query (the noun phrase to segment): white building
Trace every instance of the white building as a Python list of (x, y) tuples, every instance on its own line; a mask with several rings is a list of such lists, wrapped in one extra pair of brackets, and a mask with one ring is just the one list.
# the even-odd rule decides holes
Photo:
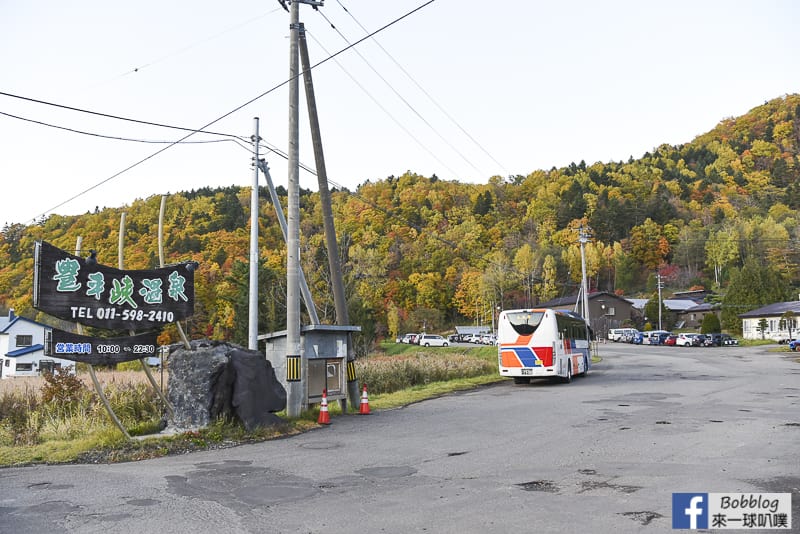
[(45, 335), (50, 327), (27, 318), (15, 316), (14, 311), (11, 309), (7, 317), (0, 317), (0, 376), (4, 378), (40, 375), (42, 371), (51, 371), (58, 368), (66, 368), (71, 367), (74, 373), (75, 362), (68, 360), (44, 356)]
[(782, 343), (800, 337), (800, 301), (790, 301), (772, 304), (738, 315), (742, 320), (743, 339), (770, 339)]

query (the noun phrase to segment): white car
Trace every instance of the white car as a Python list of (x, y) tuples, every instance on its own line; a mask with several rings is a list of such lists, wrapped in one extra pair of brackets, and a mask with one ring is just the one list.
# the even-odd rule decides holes
[(399, 343), (411, 344), (417, 334), (409, 333), (407, 333), (399, 338)]
[(691, 333), (682, 333), (678, 334), (675, 343), (676, 346), (693, 346), (693, 339), (698, 335)]
[(446, 339), (439, 335), (426, 334), (422, 334), (419, 339), (418, 344), (421, 346), (438, 346), (447, 347), (449, 344)]

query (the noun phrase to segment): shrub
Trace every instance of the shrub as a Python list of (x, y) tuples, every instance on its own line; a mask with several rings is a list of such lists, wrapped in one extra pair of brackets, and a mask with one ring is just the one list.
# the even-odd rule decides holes
[(41, 388), (41, 399), (44, 404), (52, 404), (57, 403), (63, 405), (69, 405), (77, 403), (85, 391), (85, 386), (77, 376), (66, 369), (59, 368), (52, 372), (47, 372), (42, 374), (44, 382)]
[(409, 387), (453, 379), (474, 377), (496, 372), (496, 363), (491, 361), (459, 353), (438, 353), (434, 355), (422, 352), (392, 356), (380, 356), (360, 359), (356, 360), (357, 375), (362, 383), (368, 384), (370, 392), (377, 394), (395, 392)]

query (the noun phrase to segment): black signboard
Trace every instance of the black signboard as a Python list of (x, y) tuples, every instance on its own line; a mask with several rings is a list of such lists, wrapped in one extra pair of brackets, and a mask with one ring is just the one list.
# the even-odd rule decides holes
[(68, 253), (44, 241), (36, 242), (34, 254), (35, 258), (33, 306), (41, 311), (62, 319), (92, 326), (109, 329), (152, 330), (169, 323), (184, 319), (194, 314), (194, 274), (195, 262), (186, 262), (149, 270), (122, 270), (102, 265), (91, 259), (85, 259)]
[(157, 345), (157, 333), (153, 332), (117, 338), (102, 338), (79, 335), (54, 328), (46, 334), (44, 349), (45, 355), (72, 361), (86, 363), (93, 365), (110, 365), (155, 356)]

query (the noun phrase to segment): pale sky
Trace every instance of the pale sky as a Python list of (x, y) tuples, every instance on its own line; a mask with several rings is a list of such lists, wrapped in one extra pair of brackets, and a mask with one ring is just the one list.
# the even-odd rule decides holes
[[(800, 91), (799, 3), (791, 0), (739, 1), (538, 1), (418, 0), (326, 0), (318, 12), (302, 4), (299, 15), (307, 30), (312, 65), (412, 11), (419, 10), (312, 71), (329, 180), (354, 190), (361, 183), (410, 172), (483, 185), (493, 176), (523, 175), (584, 160), (588, 163), (635, 159), (662, 143), (682, 144), (713, 128), (721, 119), (741, 115), (770, 99)], [(289, 14), (274, 0), (108, 2), (97, 0), (0, 0), (0, 143), (1, 223), (28, 223), (44, 214), (78, 214), (104, 207), (123, 207), (137, 199), (205, 187), (253, 184), (249, 145), (226, 142), (176, 145), (156, 154), (168, 145), (115, 140), (52, 128), (56, 126), (106, 136), (152, 141), (178, 141), (186, 132), (97, 116), (30, 101), (38, 100), (73, 108), (190, 129), (199, 128), (219, 118), (208, 130), (250, 140), (258, 116), (262, 140), (286, 152), (288, 145)], [(315, 167), (302, 84), (300, 162)], [(275, 184), (287, 186), (287, 160), (264, 151)], [(301, 170), (301, 187), (317, 190), (316, 177)], [(216, 135), (196, 134), (186, 141), (232, 139)]]

